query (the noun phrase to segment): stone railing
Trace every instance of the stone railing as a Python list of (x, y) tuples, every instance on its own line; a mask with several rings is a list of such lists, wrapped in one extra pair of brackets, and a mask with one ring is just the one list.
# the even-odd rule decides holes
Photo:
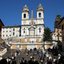
[(34, 37), (32, 38), (37, 37), (42, 37), (42, 35), (22, 35), (18, 38), (22, 38), (25, 37), (23, 38), (30, 37)]
[(0, 52), (0, 56), (2, 56), (7, 52), (7, 48), (6, 48), (1, 51)]
[(27, 35), (24, 37), (43, 37), (40, 35)]
[(15, 42), (11, 42), (8, 44), (13, 44), (17, 45), (15, 44), (22, 45), (52, 45), (52, 43), (27, 43)]

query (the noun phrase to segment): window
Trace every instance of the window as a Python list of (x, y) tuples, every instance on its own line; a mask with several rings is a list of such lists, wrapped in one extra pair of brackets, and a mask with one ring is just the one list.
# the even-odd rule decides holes
[(10, 34), (9, 36), (11, 36)]
[(8, 32), (7, 30), (6, 32)]
[(4, 35), (3, 36), (4, 38)]
[(39, 28), (39, 32), (41, 32), (41, 28)]
[(41, 13), (39, 13), (39, 17), (41, 17)]
[(14, 27), (13, 30), (14, 31), (15, 31)]
[(4, 30), (3, 32), (5, 32)]
[(15, 34), (13, 31), (13, 36)]
[(24, 14), (24, 18), (26, 18), (26, 14)]
[(25, 34), (25, 29), (24, 32)]
[(25, 27), (23, 30), (23, 33), (25, 33)]
[(10, 30), (9, 32), (11, 32)]
[(34, 41), (31, 41), (31, 43), (34, 43)]
[(7, 34), (6, 37), (8, 36)]

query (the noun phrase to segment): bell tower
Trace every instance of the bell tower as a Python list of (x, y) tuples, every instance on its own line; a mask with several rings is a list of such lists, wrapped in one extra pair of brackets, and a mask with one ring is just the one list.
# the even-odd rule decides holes
[(37, 24), (44, 24), (44, 10), (41, 4), (39, 4), (37, 8)]
[(28, 23), (29, 15), (29, 10), (27, 5), (26, 4), (23, 8), (22, 13), (22, 25), (24, 25)]

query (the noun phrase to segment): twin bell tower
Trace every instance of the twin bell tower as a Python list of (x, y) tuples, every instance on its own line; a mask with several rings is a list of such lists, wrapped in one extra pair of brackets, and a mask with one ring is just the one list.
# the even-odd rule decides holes
[(22, 10), (22, 19), (21, 24), (24, 25), (28, 25), (32, 22), (31, 21), (35, 22), (35, 24), (44, 24), (44, 10), (41, 4), (39, 4), (36, 10), (37, 17), (34, 19), (33, 14), (33, 10), (31, 10), (31, 18), (28, 16), (30, 16), (29, 9), (27, 5), (24, 6)]

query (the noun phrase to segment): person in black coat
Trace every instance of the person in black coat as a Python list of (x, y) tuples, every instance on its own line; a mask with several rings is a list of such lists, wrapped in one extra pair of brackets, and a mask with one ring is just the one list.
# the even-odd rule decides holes
[(16, 64), (16, 60), (12, 60), (12, 63), (10, 64)]
[(53, 61), (54, 64), (58, 64), (57, 59), (54, 58)]
[(21, 59), (20, 64), (23, 64), (23, 61)]
[(47, 62), (47, 64), (52, 64), (52, 60), (50, 59), (48, 59)]
[(28, 64), (33, 64), (34, 63), (33, 59), (34, 59), (31, 55), (30, 57), (30, 61), (29, 59)]
[(24, 64), (28, 64), (28, 63), (25, 59)]
[(33, 64), (39, 64), (38, 61), (34, 61)]
[(11, 64), (17, 64), (15, 58), (15, 56), (12, 60)]
[(0, 64), (7, 64), (7, 63), (6, 59), (2, 59), (0, 62)]
[(41, 59), (40, 63), (43, 64), (43, 60)]
[(5, 59), (7, 60), (7, 64), (11, 64), (11, 59), (12, 58), (8, 57)]
[(28, 64), (34, 64), (34, 61), (30, 59), (28, 62)]

